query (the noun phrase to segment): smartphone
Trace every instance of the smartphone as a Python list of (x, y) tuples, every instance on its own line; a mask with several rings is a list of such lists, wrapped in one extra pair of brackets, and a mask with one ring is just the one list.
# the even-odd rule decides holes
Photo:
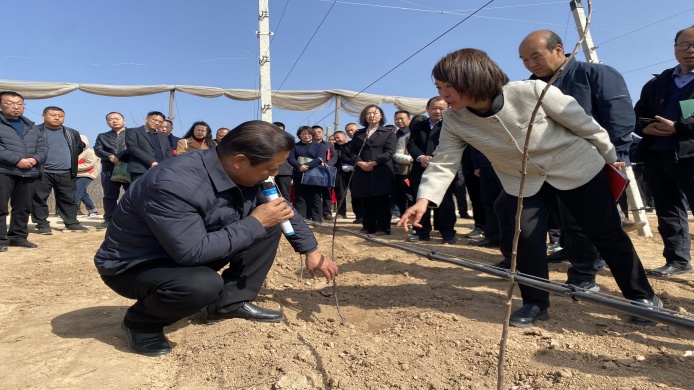
[(655, 123), (659, 122), (657, 119), (653, 118), (649, 118), (639, 117), (638, 119), (638, 123), (640, 127), (645, 127), (651, 123)]

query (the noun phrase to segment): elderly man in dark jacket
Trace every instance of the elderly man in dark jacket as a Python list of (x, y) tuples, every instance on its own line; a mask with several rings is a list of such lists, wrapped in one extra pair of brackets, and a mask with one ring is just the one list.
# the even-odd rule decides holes
[(153, 111), (148, 113), (143, 126), (135, 128), (127, 128), (125, 136), (126, 146), (130, 154), (129, 160), (127, 168), (133, 182), (149, 170), (168, 158), (173, 157), (173, 150), (166, 135), (158, 130), (159, 127), (164, 120), (164, 116), (161, 112)]
[[(306, 265), (311, 274), (321, 272), (330, 282), (337, 274), (337, 265), (317, 251), (317, 243), (311, 231), (283, 197), (269, 201), (262, 195), (260, 183), (276, 173), (294, 145), (293, 137), (267, 122), (253, 121), (243, 123), (229, 133), (217, 147), (196, 153), (188, 153), (163, 162), (159, 167), (132, 184), (118, 205), (104, 240), (95, 257), (95, 264), (104, 282), (121, 295), (138, 301), (127, 310), (122, 326), (126, 332), (130, 349), (139, 354), (154, 356), (170, 353), (171, 347), (163, 333), (163, 328), (207, 307), (207, 322), (212, 323), (226, 319), (239, 318), (263, 322), (279, 322), (284, 318), (281, 312), (262, 308), (253, 304), (274, 261), (281, 234), (280, 223), (289, 219), (295, 233), (286, 237), (296, 251), (306, 255)], [(228, 265), (220, 276), (217, 271)]]
[[(39, 166), (45, 162), (48, 148), (43, 134), (38, 131), (33, 122), (23, 116), (24, 108), (24, 98), (16, 92), (5, 91), (0, 93), (0, 247), (0, 252), (7, 251), (7, 245), (31, 248), (38, 247), (27, 240), (28, 234), (27, 226), (31, 208), (31, 199), (34, 192), (37, 179), (40, 173)], [(12, 208), (9, 231), (7, 230), (6, 219), (9, 212), (8, 202)]]
[(47, 201), (52, 189), (55, 193), (56, 207), (58, 213), (64, 220), (66, 229), (77, 231), (88, 231), (86, 227), (82, 226), (77, 219), (78, 208), (75, 201), (75, 193), (76, 187), (75, 180), (77, 172), (79, 154), (85, 149), (86, 145), (82, 142), (79, 132), (63, 125), (65, 117), (64, 111), (60, 107), (51, 106), (44, 108), (43, 115), (44, 123), (37, 128), (44, 136), (48, 145), (47, 158), (32, 200), (32, 218), (36, 224), (39, 234), (50, 235), (52, 231), (48, 220), (49, 214)]
[(691, 262), (691, 242), (688, 220), (687, 209), (691, 210), (694, 199), (694, 113), (685, 110), (686, 104), (681, 106), (681, 102), (692, 102), (694, 98), (694, 26), (678, 31), (675, 37), (675, 56), (679, 64), (674, 68), (668, 69), (653, 78), (643, 87), (640, 98), (634, 108), (636, 115), (640, 119), (635, 132), (643, 138), (634, 154), (637, 160), (644, 163), (646, 181), (652, 192), (658, 221), (658, 230), (663, 240), (664, 248), (665, 265), (649, 271), (654, 275), (664, 277), (693, 273)]

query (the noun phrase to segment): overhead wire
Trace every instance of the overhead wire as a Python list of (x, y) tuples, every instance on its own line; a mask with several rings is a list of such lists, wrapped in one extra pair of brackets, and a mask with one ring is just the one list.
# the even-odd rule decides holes
[(654, 25), (658, 24), (663, 21), (679, 16), (690, 11), (694, 10), (694, 7), (684, 11), (680, 11), (672, 15), (656, 21), (636, 29), (620, 35), (599, 43), (595, 46), (600, 46), (613, 41), (634, 33), (645, 29)]
[[(487, 5), (491, 4), (494, 0), (489, 0), (483, 5), (465, 17), (460, 21), (442, 33), (413, 53), (375, 80), (352, 96), (346, 99), (349, 101), (353, 99), (384, 78), (402, 65), (437, 41), (460, 25), (474, 16), (479, 12), (486, 8)], [(337, 110), (343, 107), (345, 103), (341, 103), (340, 106), (334, 109), (318, 121), (319, 122), (323, 121)]]
[(335, 0), (330, 7), (319, 24), (309, 40), (290, 69), (288, 73), (283, 80), (280, 85), (274, 92), (276, 94), (282, 87), (291, 74), (294, 69), (308, 47), (314, 38), (317, 34), (319, 30), (334, 7), (337, 1)]

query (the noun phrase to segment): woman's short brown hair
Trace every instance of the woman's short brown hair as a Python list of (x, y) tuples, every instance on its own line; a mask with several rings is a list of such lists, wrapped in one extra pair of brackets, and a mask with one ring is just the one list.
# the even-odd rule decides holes
[(492, 99), (502, 92), (502, 87), (509, 82), (508, 76), (503, 72), (495, 62), (491, 60), (485, 52), (477, 49), (465, 48), (448, 54), (439, 61), (432, 70), (432, 77), (438, 81), (448, 83), (460, 94), (476, 101)]

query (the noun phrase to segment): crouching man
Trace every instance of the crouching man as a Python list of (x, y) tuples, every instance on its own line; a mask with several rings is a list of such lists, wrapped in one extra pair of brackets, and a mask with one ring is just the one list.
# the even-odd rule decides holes
[[(171, 347), (163, 333), (164, 327), (206, 308), (208, 322), (237, 318), (263, 322), (279, 322), (284, 318), (281, 312), (262, 308), (253, 304), (273, 263), (281, 234), (280, 222), (289, 219), (296, 233), (288, 238), (295, 251), (306, 255), (306, 266), (313, 276), (320, 271), (330, 282), (337, 274), (337, 264), (317, 251), (317, 241), (308, 227), (283, 198), (265, 203), (259, 184), (276, 173), (294, 146), (293, 137), (264, 121), (250, 121), (239, 125), (225, 137), (218, 147), (198, 153), (189, 153), (167, 160), (135, 182), (119, 203), (106, 232), (105, 239), (95, 257), (95, 264), (104, 282), (118, 294), (138, 301), (127, 311), (122, 323), (131, 351), (148, 356), (162, 355), (171, 352)], [(229, 265), (220, 275), (217, 271)]]

